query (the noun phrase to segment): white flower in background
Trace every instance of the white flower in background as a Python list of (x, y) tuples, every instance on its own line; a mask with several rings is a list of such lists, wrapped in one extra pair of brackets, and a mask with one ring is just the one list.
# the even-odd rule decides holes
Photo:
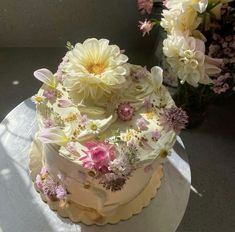
[(105, 39), (98, 40), (94, 38), (85, 40), (83, 44), (77, 43), (74, 48), (66, 54), (67, 60), (62, 69), (66, 77), (63, 83), (68, 90), (73, 92), (75, 96), (81, 96), (80, 100), (90, 97), (94, 100), (98, 100), (105, 93), (111, 94), (114, 91), (121, 88), (123, 83), (126, 81), (125, 76), (127, 74), (127, 70), (124, 64), (127, 62), (128, 58), (126, 55), (122, 54), (118, 46), (114, 45), (109, 45), (109, 41)]
[(163, 4), (169, 9), (175, 9), (186, 10), (184, 9), (189, 7), (189, 6), (196, 10), (197, 12), (202, 13), (205, 11), (208, 5), (208, 0), (168, 0)]
[(169, 33), (180, 32), (189, 31), (192, 33), (199, 25), (201, 21), (201, 20), (198, 16), (197, 12), (194, 8), (190, 7), (189, 7), (182, 11), (183, 10), (177, 8), (173, 8), (169, 10), (163, 10), (162, 14), (163, 18), (161, 20), (160, 25)]
[(182, 35), (178, 35), (174, 34), (175, 35), (168, 35), (167, 39), (164, 40), (163, 45), (163, 53), (167, 56), (167, 60), (180, 80), (182, 84), (186, 81), (192, 86), (197, 87), (199, 83), (204, 84), (208, 84), (213, 83), (209, 77), (209, 76), (217, 74), (221, 71), (219, 67), (223, 60), (210, 58), (210, 57), (205, 55), (205, 46), (204, 42), (200, 40), (195, 38)]

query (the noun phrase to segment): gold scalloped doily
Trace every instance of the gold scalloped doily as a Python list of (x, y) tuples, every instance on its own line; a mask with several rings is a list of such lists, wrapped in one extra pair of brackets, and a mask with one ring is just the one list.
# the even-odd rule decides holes
[[(69, 202), (62, 205), (60, 201), (52, 201), (46, 197), (43, 193), (38, 190), (35, 184), (34, 185), (35, 189), (40, 193), (42, 200), (48, 204), (51, 209), (58, 212), (61, 217), (68, 218), (75, 223), (81, 222), (87, 225), (91, 225), (93, 224), (100, 225), (104, 225), (108, 223), (112, 224), (116, 224), (121, 220), (126, 220), (130, 218), (134, 215), (140, 213), (143, 208), (149, 205), (151, 199), (155, 197), (157, 190), (161, 184), (161, 179), (163, 176), (163, 166), (159, 164), (159, 166), (153, 175), (149, 183), (145, 189), (134, 199), (126, 204), (120, 206), (117, 210), (116, 214), (108, 217), (104, 217), (99, 214), (95, 209), (87, 208), (79, 205), (73, 202)], [(30, 174), (33, 182), (35, 181), (36, 175), (40, 172), (42, 165), (42, 148), (40, 142), (33, 141), (29, 153), (29, 164)]]

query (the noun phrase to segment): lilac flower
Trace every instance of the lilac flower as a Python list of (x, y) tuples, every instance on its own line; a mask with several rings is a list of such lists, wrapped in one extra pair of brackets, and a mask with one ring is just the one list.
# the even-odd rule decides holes
[(148, 128), (147, 125), (148, 122), (142, 117), (140, 118), (138, 118), (136, 122), (136, 124), (140, 130), (146, 130)]
[(152, 104), (150, 98), (145, 98), (144, 100), (144, 104), (143, 102), (145, 108), (148, 110), (150, 110), (152, 106)]
[(182, 110), (182, 109), (175, 106), (171, 106), (170, 108), (164, 108), (162, 112), (160, 114), (160, 122), (166, 131), (174, 130), (177, 134), (178, 133), (183, 129), (184, 129), (188, 121), (188, 117), (185, 111)]
[(80, 126), (86, 126), (88, 121), (88, 119), (87, 115), (83, 115), (79, 118), (79, 122), (78, 122)]
[(44, 90), (43, 95), (44, 97), (50, 100), (54, 98), (55, 96), (55, 92), (51, 90)]
[(66, 198), (64, 197), (68, 194), (67, 193), (65, 189), (62, 185), (57, 185), (59, 186), (56, 186), (55, 190), (57, 199), (61, 199)]
[(140, 10), (141, 14), (150, 14), (152, 10), (153, 4), (153, 0), (138, 0), (138, 9)]
[(56, 184), (54, 180), (52, 178), (48, 177), (44, 180), (42, 188), (43, 193), (51, 199), (53, 200), (56, 196)]

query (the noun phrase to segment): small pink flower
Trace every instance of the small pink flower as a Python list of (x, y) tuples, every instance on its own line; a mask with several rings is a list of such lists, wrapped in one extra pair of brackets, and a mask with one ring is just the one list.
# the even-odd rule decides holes
[(55, 92), (51, 90), (44, 90), (43, 95), (44, 97), (50, 100), (54, 98), (55, 96)]
[(80, 122), (78, 122), (80, 126), (86, 126), (87, 122), (88, 122), (88, 118), (87, 115), (82, 115), (79, 119), (78, 121)]
[(156, 141), (161, 137), (161, 133), (157, 130), (156, 130), (152, 132), (152, 140)]
[(144, 37), (146, 33), (149, 34), (149, 33), (152, 29), (154, 25), (150, 20), (145, 19), (144, 23), (143, 21), (139, 21), (139, 26), (138, 26), (142, 32)]
[(152, 106), (152, 104), (150, 98), (145, 98), (144, 103), (143, 103), (145, 108), (148, 110), (150, 110)]
[(45, 128), (50, 128), (55, 126), (53, 121), (49, 118), (43, 120), (43, 124)]
[(72, 102), (69, 100), (64, 100), (60, 99), (59, 101), (58, 99), (58, 107), (62, 108), (66, 108), (72, 106)]
[(40, 176), (41, 174), (43, 176), (48, 174), (48, 170), (46, 166), (43, 166), (40, 172)]
[(138, 119), (137, 118), (136, 124), (140, 130), (145, 130), (149, 127), (147, 127), (148, 122), (142, 117)]
[(66, 150), (73, 154), (78, 152), (77, 151), (77, 150), (74, 142), (69, 142), (66, 147)]
[(42, 189), (43, 185), (43, 182), (40, 175), (37, 175), (36, 178), (35, 182), (37, 187), (40, 189)]
[(83, 161), (83, 165), (85, 168), (92, 169), (94, 168), (96, 171), (103, 172), (107, 172), (108, 170), (108, 163), (114, 159), (115, 157), (115, 151), (113, 147), (114, 146), (104, 142), (89, 142), (85, 143), (85, 145), (87, 149), (84, 153), (87, 154), (79, 159)]
[(124, 121), (128, 121), (131, 120), (134, 114), (134, 108), (129, 104), (131, 103), (126, 102), (124, 103), (122, 103), (118, 105), (117, 114), (118, 114), (118, 118)]
[(153, 171), (153, 168), (151, 164), (146, 166), (145, 165), (144, 171), (145, 173), (149, 173), (149, 172)]
[(141, 14), (150, 14), (152, 10), (153, 4), (153, 0), (138, 0), (138, 9), (140, 10)]

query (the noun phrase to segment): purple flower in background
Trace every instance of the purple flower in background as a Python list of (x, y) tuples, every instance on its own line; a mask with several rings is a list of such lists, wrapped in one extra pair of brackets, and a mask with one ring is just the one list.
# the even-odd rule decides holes
[(52, 178), (48, 177), (44, 180), (42, 188), (43, 193), (51, 199), (54, 199), (56, 196), (56, 184), (54, 180)]
[(188, 122), (188, 117), (185, 111), (182, 110), (182, 109), (175, 106), (173, 106), (169, 108), (164, 108), (162, 112), (160, 114), (160, 122), (166, 131), (174, 130), (177, 134), (178, 133), (183, 129), (185, 128), (185, 126)]
[(79, 125), (82, 126), (86, 126), (87, 122), (88, 122), (88, 118), (87, 115), (82, 115), (79, 119)]
[(138, 0), (138, 9), (140, 10), (141, 14), (150, 14), (152, 10), (153, 4), (153, 0)]
[(40, 175), (37, 175), (36, 178), (35, 182), (37, 187), (40, 189), (42, 189), (43, 185), (43, 182)]
[(58, 107), (62, 108), (66, 108), (72, 106), (72, 102), (69, 100), (64, 100), (60, 99), (62, 100), (58, 100)]

